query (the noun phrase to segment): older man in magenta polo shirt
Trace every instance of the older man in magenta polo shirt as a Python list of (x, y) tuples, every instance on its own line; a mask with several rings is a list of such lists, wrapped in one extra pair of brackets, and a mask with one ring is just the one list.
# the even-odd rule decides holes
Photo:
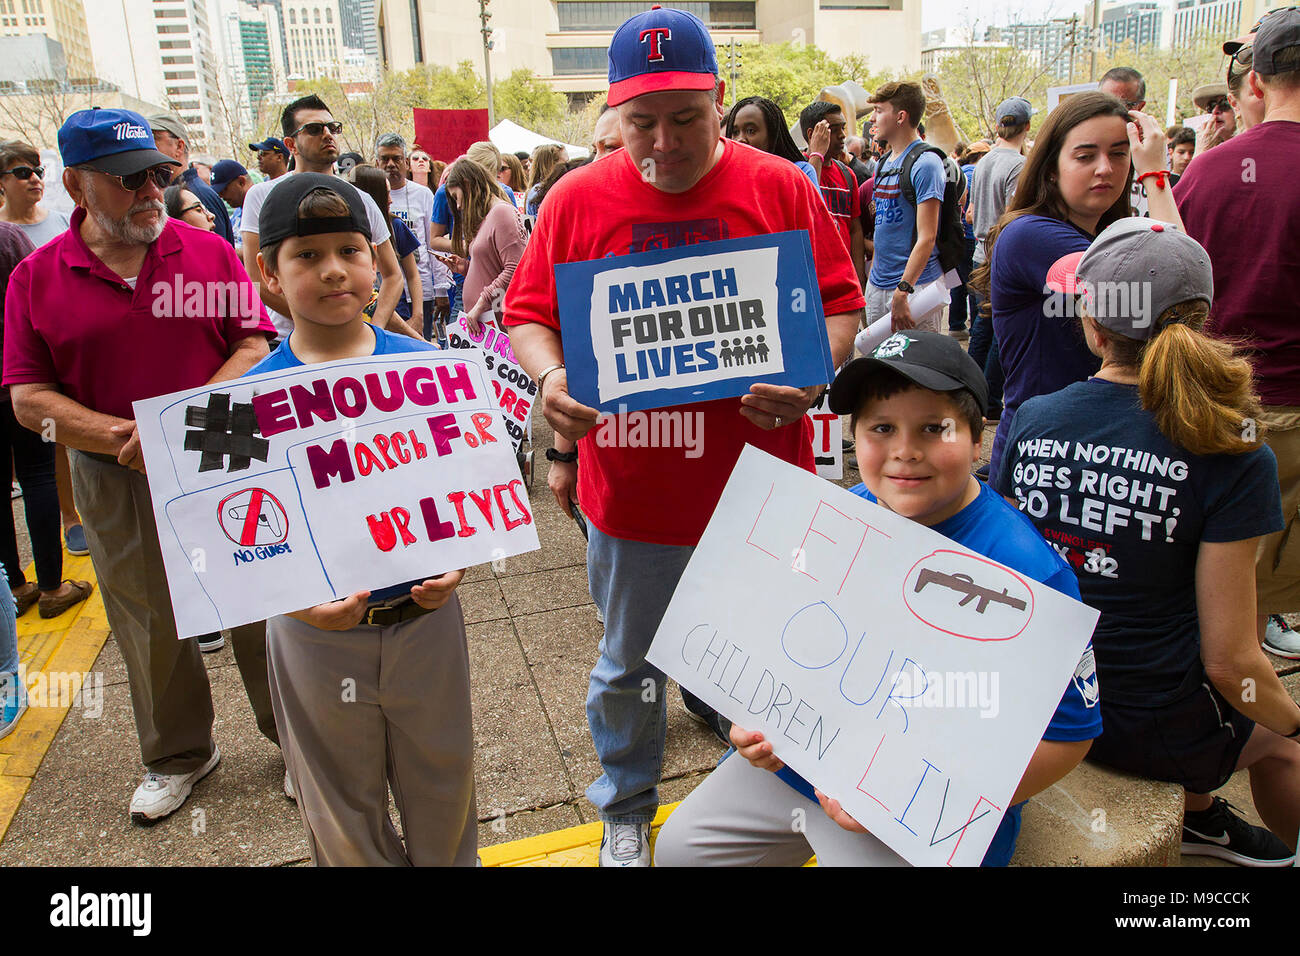
[[(221, 757), (212, 735), (213, 705), (197, 641), (178, 639), (131, 402), (239, 376), (268, 353), (267, 339), (275, 333), (230, 245), (214, 235), (167, 219), (161, 193), (174, 172), (175, 161), (157, 150), (148, 123), (138, 114), (112, 108), (74, 112), (59, 131), (64, 187), (78, 204), (68, 231), (21, 262), (10, 279), (5, 312), (4, 384), (10, 386), (15, 414), (24, 426), (39, 431), (53, 424), (58, 440), (69, 447), (75, 493), (110, 623), (125, 660), (146, 776), (131, 800), (131, 819), (147, 825), (175, 811)], [(232, 636), (238, 664), (262, 733), (277, 741), (269, 698), (263, 624), (236, 629)], [(235, 283), (240, 293), (225, 314), (188, 314), (174, 290), (193, 282)]]

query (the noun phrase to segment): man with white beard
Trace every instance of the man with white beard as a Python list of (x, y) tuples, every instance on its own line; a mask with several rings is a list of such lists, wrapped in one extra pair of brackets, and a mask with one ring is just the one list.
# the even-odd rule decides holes
[[(68, 230), (23, 260), (10, 277), (5, 313), (4, 374), (18, 422), (68, 446), (75, 494), (110, 625), (125, 661), (146, 775), (130, 802), (131, 819), (146, 826), (174, 812), (221, 757), (212, 735), (213, 711), (209, 684), (196, 639), (178, 641), (132, 402), (240, 376), (266, 355), (273, 328), (231, 246), (220, 237), (169, 221), (162, 198), (177, 161), (158, 151), (148, 123), (135, 112), (103, 108), (74, 112), (58, 132), (65, 187), (77, 204)], [(278, 743), (269, 697), (263, 623), (232, 631), (237, 662), (262, 733)], [(206, 309), (218, 297), (205, 293), (197, 310), (175, 292), (195, 282), (238, 290), (214, 315)]]

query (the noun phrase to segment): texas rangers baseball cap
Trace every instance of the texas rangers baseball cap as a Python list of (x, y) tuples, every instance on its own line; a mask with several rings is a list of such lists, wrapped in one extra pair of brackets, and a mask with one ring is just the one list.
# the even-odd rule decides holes
[(607, 100), (610, 106), (617, 106), (640, 95), (667, 90), (711, 91), (716, 85), (718, 69), (713, 43), (703, 22), (692, 13), (655, 4), (649, 11), (628, 19), (614, 33), (608, 51), (610, 85)]
[(225, 187), (240, 177), (248, 175), (246, 167), (233, 160), (221, 160), (212, 167), (209, 184), (214, 191), (220, 194)]
[[(368, 215), (360, 193), (352, 185), (337, 177), (318, 173), (298, 173), (286, 178), (267, 194), (259, 215), (259, 249), (293, 236), (304, 236), (338, 232), (359, 232), (368, 240), (372, 238)], [(347, 203), (350, 213), (346, 216), (315, 218), (300, 218), (298, 214), (299, 203), (309, 194), (318, 190), (334, 192)]]
[(981, 409), (987, 409), (988, 387), (981, 369), (954, 338), (940, 333), (913, 329), (895, 333), (883, 341), (869, 356), (859, 357), (846, 364), (836, 377), (829, 390), (829, 407), (836, 415), (853, 414), (860, 402), (864, 387), (872, 375), (884, 368), (892, 369), (923, 388), (939, 392), (968, 391), (975, 397)]
[(1253, 44), (1253, 69), (1260, 75), (1269, 76), (1285, 72), (1292, 72), (1297, 68), (1293, 66), (1280, 66), (1275, 63), (1275, 56), (1285, 50), (1300, 46), (1300, 9), (1294, 8), (1276, 10), (1260, 23)]
[(181, 165), (177, 160), (158, 151), (148, 122), (140, 114), (127, 110), (95, 107), (72, 113), (58, 131), (58, 141), (60, 154), (65, 167), (84, 166), (113, 175), (124, 176), (162, 164)]
[(249, 143), (249, 149), (256, 152), (269, 151), (273, 151), (279, 153), (287, 159), (290, 155), (288, 150), (281, 139), (274, 137), (270, 137), (258, 143)]
[(1145, 217), (1128, 217), (1116, 221), (1100, 233), (1087, 250), (1062, 257), (1048, 271), (1046, 283), (1052, 290), (1082, 297), (1091, 316), (1106, 329), (1139, 341), (1148, 339), (1157, 331), (1155, 319), (1173, 305), (1192, 300), (1213, 303), (1213, 280), (1210, 259), (1204, 247), (1174, 226)]

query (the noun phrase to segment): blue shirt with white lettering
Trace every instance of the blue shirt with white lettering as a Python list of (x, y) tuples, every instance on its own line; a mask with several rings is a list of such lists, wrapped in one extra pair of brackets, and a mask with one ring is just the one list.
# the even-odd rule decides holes
[[(955, 515), (931, 527), (933, 531), (1072, 598), (1079, 600), (1079, 584), (1068, 564), (1048, 546), (1032, 523), (985, 484), (981, 484), (979, 496)], [(1090, 643), (1044, 734), (1042, 740), (1067, 741), (1090, 740), (1100, 736), (1102, 729), (1095, 674), (1092, 667), (1092, 649)], [(983, 866), (1006, 866), (1013, 854), (1020, 827), (1021, 803), (1008, 808), (983, 860)], [(788, 766), (777, 772), (779, 777), (809, 799), (816, 799), (813, 787)], [(878, 501), (863, 483), (848, 490), (868, 501)]]
[[(923, 140), (917, 139), (898, 157), (891, 156), (878, 168), (874, 183), (873, 197), (876, 207), (875, 232), (875, 249), (869, 281), (878, 288), (893, 290), (901, 280), (913, 247), (916, 224), (916, 208), (907, 202), (900, 188), (902, 164), (908, 153), (925, 145)], [(943, 162), (936, 154), (929, 152), (918, 158), (912, 166), (911, 175), (917, 205), (931, 199), (942, 200), (945, 194), (946, 176)], [(936, 244), (915, 286), (938, 279), (942, 273)]]

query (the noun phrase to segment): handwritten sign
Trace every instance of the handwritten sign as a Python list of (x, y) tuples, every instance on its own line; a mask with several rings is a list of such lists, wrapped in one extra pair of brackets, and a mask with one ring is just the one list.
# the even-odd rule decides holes
[(413, 108), (414, 143), (435, 159), (450, 163), (463, 154), (472, 143), (489, 140), (489, 117), (487, 109), (443, 110)]
[(802, 387), (831, 380), (833, 372), (823, 312), (807, 232), (792, 232), (702, 243), (555, 267), (569, 391), (577, 400), (603, 411), (618, 413), (742, 395), (756, 382)]
[(827, 405), (828, 390), (824, 390), (814, 405), (809, 408), (806, 414), (813, 426), (813, 449), (816, 472), (819, 477), (839, 481), (843, 476), (844, 455), (841, 417), (830, 411)]
[(536, 527), (487, 369), (471, 352), (431, 351), (361, 358), (252, 376), (134, 403), (179, 637), (193, 636), (326, 602), (362, 590), (373, 590), (539, 548)]
[(489, 315), (477, 334), (471, 331), (465, 314), (461, 313), (456, 323), (447, 329), (450, 348), (468, 350), (477, 353), (488, 371), (505, 426), (517, 452), (521, 450), (525, 439), (531, 440), (531, 410), (537, 394), (537, 385), (518, 363), (511, 347), (509, 336), (492, 323)]
[(1097, 619), (1097, 612), (916, 524), (751, 447), (745, 448), (666, 613), (646, 659), (742, 727), (763, 731), (779, 758), (823, 792), (837, 798), (867, 829), (914, 865), (979, 865), (1032, 755), (1071, 680), (1095, 707), (1095, 675), (1079, 663)]

